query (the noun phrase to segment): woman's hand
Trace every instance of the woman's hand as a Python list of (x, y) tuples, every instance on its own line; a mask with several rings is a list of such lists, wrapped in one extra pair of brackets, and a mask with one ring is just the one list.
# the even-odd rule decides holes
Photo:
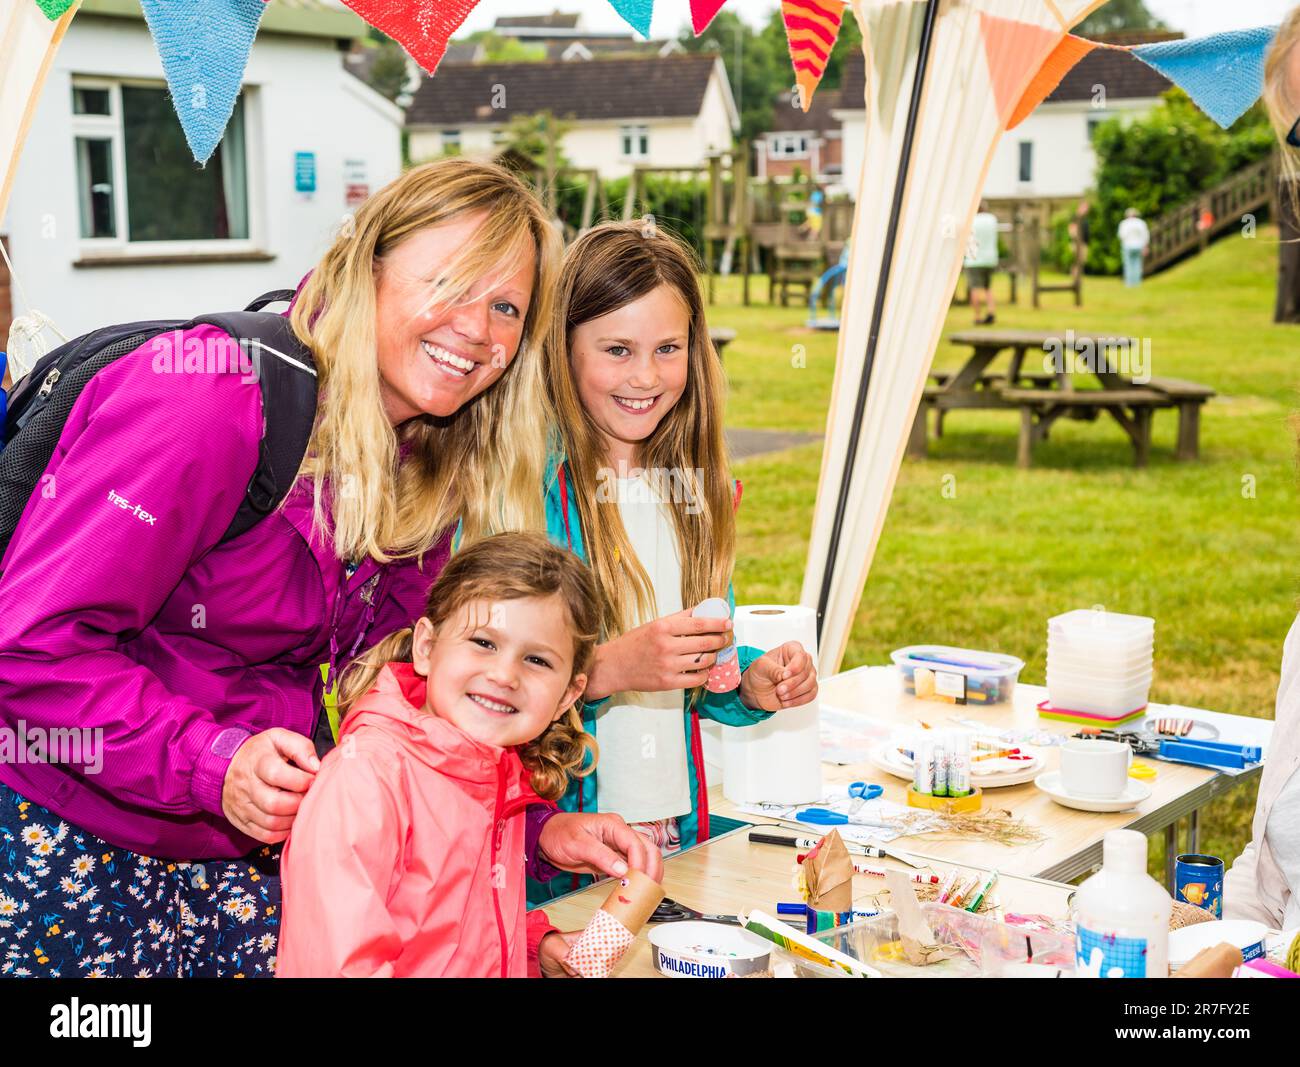
[(241, 832), (263, 843), (277, 843), (286, 839), (301, 802), (320, 765), (313, 743), (306, 736), (281, 728), (273, 728), (251, 736), (237, 749), (230, 763), (223, 783), (222, 806), (226, 818)]
[(590, 673), (584, 699), (591, 702), (621, 691), (656, 692), (693, 688), (704, 684), (718, 652), (733, 642), (729, 619), (694, 618), (686, 609), (634, 629), (597, 647), (596, 664)]
[(551, 931), (541, 941), (538, 950), (538, 963), (541, 976), (545, 978), (572, 978), (581, 977), (565, 961), (571, 946), (581, 937), (582, 931), (565, 932)]
[(739, 694), (741, 700), (748, 708), (770, 712), (806, 704), (816, 696), (818, 689), (815, 666), (810, 656), (797, 641), (789, 641), (754, 661), (743, 674)]
[(656, 882), (661, 881), (663, 873), (662, 855), (659, 849), (630, 827), (619, 815), (611, 813), (586, 814), (560, 812), (549, 817), (542, 828), (538, 843), (543, 858), (553, 866), (570, 872), (622, 878), (630, 867), (640, 870)]

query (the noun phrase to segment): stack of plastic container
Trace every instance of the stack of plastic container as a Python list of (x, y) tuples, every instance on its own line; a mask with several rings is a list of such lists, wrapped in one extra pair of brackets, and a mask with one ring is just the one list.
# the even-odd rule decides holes
[(1039, 710), (1044, 717), (1107, 727), (1140, 718), (1146, 707), (1153, 673), (1154, 619), (1083, 608), (1049, 619), (1047, 658), (1048, 703)]

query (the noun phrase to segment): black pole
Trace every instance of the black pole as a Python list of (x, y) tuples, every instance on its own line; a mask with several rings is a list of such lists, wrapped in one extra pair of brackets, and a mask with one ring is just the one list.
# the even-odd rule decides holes
[(878, 341), (908, 171), (910, 167), (914, 139), (939, 0), (928, 0), (926, 9), (895, 188), (861, 377), (857, 395), (850, 437), (822, 579), (816, 618), (818, 639), (820, 643), (834, 568), (847, 509), (849, 492)]

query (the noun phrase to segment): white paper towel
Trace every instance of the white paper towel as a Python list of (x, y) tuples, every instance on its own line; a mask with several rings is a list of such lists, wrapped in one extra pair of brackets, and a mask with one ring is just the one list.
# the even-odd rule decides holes
[[(736, 804), (768, 803), (793, 804), (818, 801), (823, 797), (817, 699), (800, 707), (780, 710), (758, 725), (743, 727), (722, 727), (723, 791), (727, 799)], [(816, 611), (804, 606), (761, 605), (737, 607), (733, 627), (737, 645), (754, 646), (766, 652), (790, 640), (798, 641), (817, 663)]]

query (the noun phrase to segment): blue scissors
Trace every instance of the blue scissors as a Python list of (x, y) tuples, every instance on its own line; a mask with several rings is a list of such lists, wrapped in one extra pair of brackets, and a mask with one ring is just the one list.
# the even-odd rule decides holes
[(883, 786), (857, 781), (849, 785), (848, 794), (851, 799), (848, 815), (825, 808), (814, 807), (795, 813), (795, 820), (817, 825), (843, 825), (853, 821), (852, 817), (866, 802), (880, 797), (883, 793)]

